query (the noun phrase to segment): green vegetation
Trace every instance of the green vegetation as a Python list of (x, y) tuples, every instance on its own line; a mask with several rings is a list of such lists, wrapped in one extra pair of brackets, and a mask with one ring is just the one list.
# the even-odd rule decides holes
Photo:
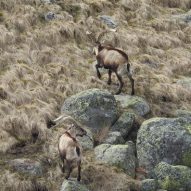
[(177, 181), (170, 178), (171, 177), (166, 177), (165, 180), (162, 181), (162, 188), (169, 191), (178, 191), (181, 186), (181, 183)]

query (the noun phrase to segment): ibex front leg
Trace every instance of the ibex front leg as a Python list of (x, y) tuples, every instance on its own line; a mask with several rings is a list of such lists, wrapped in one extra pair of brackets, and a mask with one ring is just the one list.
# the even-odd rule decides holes
[(101, 76), (101, 75), (98, 68), (101, 68), (100, 64), (98, 63), (97, 62), (96, 67), (97, 75), (100, 80)]
[(79, 161), (77, 162), (78, 170), (78, 174), (77, 181), (80, 181), (81, 179), (81, 161)]

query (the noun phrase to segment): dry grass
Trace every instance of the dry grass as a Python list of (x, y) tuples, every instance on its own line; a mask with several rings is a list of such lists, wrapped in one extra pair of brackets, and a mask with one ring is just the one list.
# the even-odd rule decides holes
[[(46, 129), (46, 119), (59, 116), (61, 104), (69, 96), (89, 88), (107, 89), (114, 93), (117, 87), (115, 84), (109, 87), (106, 83), (108, 74), (103, 74), (102, 80), (97, 79), (95, 72), (91, 67), (95, 59), (90, 53), (93, 47), (93, 41), (86, 35), (86, 31), (91, 31), (96, 35), (103, 30), (109, 28), (99, 19), (99, 15), (110, 15), (118, 22), (117, 34), (109, 33), (103, 39), (106, 43), (110, 41), (128, 53), (132, 67), (135, 80), (135, 90), (137, 95), (145, 98), (151, 106), (153, 116), (171, 116), (176, 109), (191, 109), (190, 91), (176, 82), (180, 79), (191, 76), (191, 55), (190, 51), (191, 35), (191, 26), (172, 17), (174, 15), (183, 13), (191, 7), (190, 0), (160, 0), (130, 1), (82, 0), (77, 3), (73, 0), (65, 2), (60, 1), (53, 4), (43, 4), (41, 0), (0, 0), (0, 113), (1, 122), (0, 151), (6, 159), (6, 154), (23, 143), (27, 146), (38, 144), (44, 147), (39, 152), (39, 158), (49, 158), (54, 161), (47, 176), (43, 176), (38, 189), (42, 190), (45, 182), (51, 183), (46, 187), (50, 190), (59, 189), (62, 180), (62, 176), (57, 165), (57, 139), (62, 130), (52, 131)], [(119, 190), (121, 184), (128, 184), (126, 175), (113, 171), (109, 177), (110, 167), (95, 166), (88, 158), (84, 171), (84, 180), (92, 190), (96, 190), (95, 184), (100, 181), (99, 190), (113, 187), (115, 183)], [(24, 179), (17, 174), (8, 171), (2, 168), (3, 175), (0, 179), (0, 186), (3, 191), (16, 189), (22, 191), (34, 189), (30, 178)], [(57, 19), (50, 21), (45, 21), (44, 14), (50, 11), (57, 13)], [(125, 84), (123, 92), (128, 94), (130, 90), (130, 83), (128, 78), (124, 77)], [(32, 133), (34, 129), (38, 132), (38, 138), (36, 143), (32, 143)], [(98, 137), (98, 142), (102, 141), (107, 132), (107, 127)], [(55, 184), (56, 177), (60, 183)], [(114, 84), (117, 78), (113, 77)], [(93, 175), (96, 179), (90, 179)]]

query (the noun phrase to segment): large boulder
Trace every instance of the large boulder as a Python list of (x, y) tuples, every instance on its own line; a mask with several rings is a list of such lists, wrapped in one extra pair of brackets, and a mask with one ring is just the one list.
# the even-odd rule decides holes
[(79, 182), (70, 180), (64, 180), (64, 182), (62, 184), (60, 191), (89, 191), (89, 189), (84, 185)]
[(68, 114), (75, 118), (76, 120), (85, 125), (91, 128), (94, 132), (98, 130), (100, 130), (105, 127), (109, 127), (118, 119), (119, 113), (116, 101), (113, 95), (106, 91), (101, 90), (97, 89), (90, 89), (88, 90), (87, 90), (72, 96), (70, 98), (66, 99), (61, 109), (61, 112), (64, 113)]
[(155, 177), (158, 181), (161, 188), (170, 191), (190, 191), (191, 189), (191, 170), (189, 167), (178, 165), (180, 166), (173, 166), (168, 164), (164, 162), (160, 162), (155, 168), (154, 171), (154, 175)]
[(125, 112), (124, 112), (119, 118), (116, 122), (111, 128), (112, 131), (119, 131), (124, 137), (128, 135), (128, 134), (131, 130), (135, 121), (135, 115), (133, 113)]
[(156, 165), (162, 161), (166, 162), (170, 164), (179, 164), (191, 166), (191, 119), (181, 118), (153, 118), (143, 122), (138, 132), (137, 143), (137, 153), (140, 166), (145, 168), (150, 171)]
[(143, 116), (147, 115), (150, 111), (150, 107), (148, 103), (142, 98), (137, 96), (121, 95), (115, 95), (115, 99), (117, 100), (119, 105), (123, 110), (128, 111), (132, 111), (132, 110), (137, 114), (141, 116)]
[(11, 167), (15, 170), (19, 172), (24, 173), (31, 175), (35, 175), (40, 176), (43, 174), (43, 168), (41, 163), (37, 161), (35, 161), (31, 159), (22, 158), (20, 159), (15, 159), (10, 161), (9, 163), (10, 167)]
[(103, 144), (96, 147), (95, 150), (96, 159), (105, 163), (116, 166), (123, 169), (127, 174), (133, 177), (135, 176), (135, 155), (132, 148), (128, 145), (117, 145)]

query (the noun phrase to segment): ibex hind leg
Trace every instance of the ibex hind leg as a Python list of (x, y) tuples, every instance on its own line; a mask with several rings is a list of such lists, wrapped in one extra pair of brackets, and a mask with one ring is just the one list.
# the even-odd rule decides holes
[(131, 73), (129, 71), (127, 74), (129, 79), (130, 79), (132, 91), (131, 89), (131, 95), (134, 95), (135, 94), (134, 87), (134, 80)]
[(72, 170), (71, 163), (72, 162), (66, 161), (67, 173), (65, 178), (68, 179), (70, 176)]
[(116, 71), (115, 73), (118, 79), (120, 84), (119, 85), (119, 89), (116, 93), (116, 95), (120, 94), (122, 90), (124, 84), (122, 79), (121, 75), (119, 75)]
[(111, 76), (112, 72), (109, 68), (108, 73), (108, 80), (107, 84), (110, 85), (112, 81), (111, 80)]

